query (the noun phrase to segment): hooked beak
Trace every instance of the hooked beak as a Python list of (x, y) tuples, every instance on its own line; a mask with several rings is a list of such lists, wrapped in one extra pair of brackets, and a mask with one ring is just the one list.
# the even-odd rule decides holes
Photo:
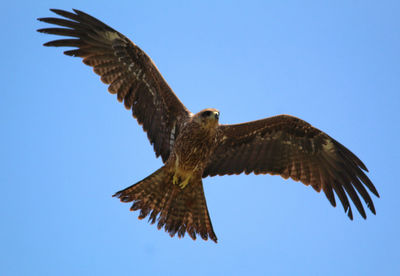
[(214, 115), (217, 120), (219, 119), (220, 112), (216, 111), (215, 113), (214, 111)]

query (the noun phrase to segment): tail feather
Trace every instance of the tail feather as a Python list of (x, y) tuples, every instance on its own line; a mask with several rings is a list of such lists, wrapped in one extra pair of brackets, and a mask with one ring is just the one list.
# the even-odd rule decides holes
[(186, 187), (182, 189), (172, 183), (173, 174), (167, 171), (166, 167), (163, 167), (141, 181), (113, 195), (114, 197), (118, 197), (122, 202), (133, 202), (131, 209), (133, 211), (140, 210), (139, 219), (143, 219), (149, 215), (149, 221), (152, 225), (157, 221), (157, 225), (158, 229), (165, 228), (165, 231), (169, 233), (171, 237), (175, 236), (182, 237), (187, 233), (194, 241), (198, 235), (205, 240), (209, 238), (217, 243), (217, 238), (213, 230), (205, 198), (201, 177), (194, 177)]

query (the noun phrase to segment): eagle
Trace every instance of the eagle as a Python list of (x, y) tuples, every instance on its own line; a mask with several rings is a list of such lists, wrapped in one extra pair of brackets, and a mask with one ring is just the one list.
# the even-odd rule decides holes
[(372, 213), (377, 214), (369, 192), (379, 197), (378, 191), (366, 174), (367, 168), (359, 158), (343, 145), (325, 133), (299, 118), (287, 115), (280, 115), (259, 120), (237, 124), (219, 124), (220, 111), (213, 108), (207, 108), (195, 114), (189, 111), (170, 88), (149, 56), (125, 36), (97, 19), (81, 11), (75, 9), (71, 12), (57, 9), (50, 10), (59, 16), (41, 18), (37, 20), (57, 26), (39, 29), (41, 33), (63, 36), (67, 38), (46, 42), (44, 46), (66, 46), (75, 48), (64, 52), (65, 55), (83, 58), (83, 63), (92, 67), (94, 71), (108, 87), (109, 92), (117, 95), (118, 102), (123, 102), (126, 109), (131, 110), (133, 115), (146, 133), (157, 157), (161, 156), (163, 166), (147, 177), (133, 185), (114, 194), (122, 202), (131, 202), (130, 211), (140, 211), (138, 218), (143, 219), (147, 217), (151, 224), (157, 223), (158, 230), (163, 228), (172, 236), (184, 237), (186, 232), (194, 241), (198, 236), (205, 240), (218, 241), (213, 229), (204, 193), (202, 179), (209, 176), (238, 174), (246, 173), (279, 175), (286, 179), (290, 178), (311, 187), (318, 192), (323, 191), (332, 206), (336, 206), (335, 193), (349, 218), (354, 219), (350, 199), (365, 220), (366, 214), (360, 196)]

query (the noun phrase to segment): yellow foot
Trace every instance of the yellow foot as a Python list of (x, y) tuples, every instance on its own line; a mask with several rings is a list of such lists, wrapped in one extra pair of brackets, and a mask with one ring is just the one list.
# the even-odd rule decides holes
[(179, 184), (180, 188), (183, 189), (189, 184), (190, 177), (187, 177), (184, 181)]
[(173, 177), (173, 184), (176, 185), (179, 183), (179, 176), (178, 178), (175, 174)]
[(190, 176), (186, 177), (185, 180), (182, 181), (182, 178), (178, 176), (175, 174), (173, 177), (172, 181), (174, 185), (179, 185), (180, 188), (183, 189), (189, 184)]

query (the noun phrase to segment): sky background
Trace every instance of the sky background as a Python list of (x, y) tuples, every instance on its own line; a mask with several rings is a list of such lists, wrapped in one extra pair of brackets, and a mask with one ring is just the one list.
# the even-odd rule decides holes
[[(400, 115), (400, 1), (394, 1), (150, 1), (47, 1), (8, 1), (2, 4), (0, 53), (1, 57), (0, 131), (0, 275), (268, 275), (400, 275), (399, 158)], [(355, 212), (354, 222), (348, 219), (341, 206), (333, 209), (325, 196), (302, 184), (276, 176), (223, 176), (204, 179), (205, 193), (218, 244), (209, 241), (172, 238), (129, 211), (130, 206), (110, 197), (113, 193), (144, 178), (163, 164), (156, 158), (146, 136), (131, 115), (91, 70), (78, 59), (62, 55), (62, 49), (41, 47), (43, 43), (58, 37), (37, 33), (35, 29), (49, 27), (35, 18), (52, 16), (48, 8), (79, 9), (93, 15), (127, 36), (141, 47), (153, 59), (170, 86), (191, 111), (197, 112), (206, 107), (215, 107), (221, 111), (220, 123), (237, 123), (280, 114), (290, 114), (301, 118), (329, 134), (354, 152), (369, 167), (370, 175), (382, 198), (373, 197), (377, 211), (376, 217), (368, 209), (366, 221)]]

